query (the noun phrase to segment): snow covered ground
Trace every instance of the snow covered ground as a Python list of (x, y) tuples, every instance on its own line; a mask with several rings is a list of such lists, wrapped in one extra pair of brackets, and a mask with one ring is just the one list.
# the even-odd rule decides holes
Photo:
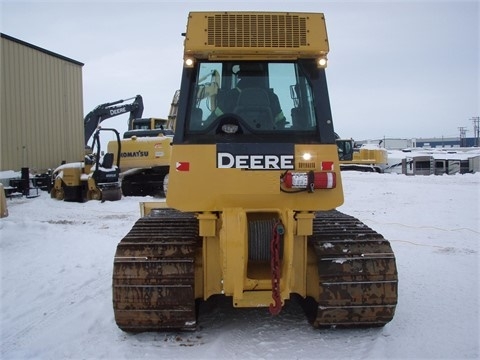
[(346, 330), (342, 329), (315, 330), (311, 328), (298, 305), (290, 301), (278, 317), (271, 317), (266, 309), (233, 309), (227, 300), (203, 304), (199, 320), (200, 328), (197, 332), (127, 334), (118, 329), (114, 321), (111, 296), (111, 276), (114, 252), (117, 244), (139, 217), (139, 202), (150, 198), (124, 198), (120, 201), (104, 203), (93, 201), (82, 204), (54, 201), (44, 191), (39, 198), (8, 199), (9, 217), (0, 220), (1, 282), (0, 322), (2, 359), (195, 359), (309, 359), (318, 358), (341, 359), (384, 358), (413, 359), (448, 359), (479, 358), (479, 305), (480, 173), (448, 176), (411, 176), (387, 174), (344, 172), (345, 204), (338, 209), (356, 217), (389, 239), (396, 254), (399, 274), (399, 302), (394, 320), (383, 328)]

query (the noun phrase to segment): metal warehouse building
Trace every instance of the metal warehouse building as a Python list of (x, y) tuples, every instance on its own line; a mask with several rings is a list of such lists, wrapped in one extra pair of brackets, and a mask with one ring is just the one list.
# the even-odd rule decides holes
[(0, 171), (10, 170), (18, 171), (23, 167), (29, 167), (31, 173), (39, 173), (59, 165), (63, 161), (70, 162), (81, 161), (84, 152), (83, 121), (82, 68), (84, 64), (1, 33), (0, 44), (0, 99)]

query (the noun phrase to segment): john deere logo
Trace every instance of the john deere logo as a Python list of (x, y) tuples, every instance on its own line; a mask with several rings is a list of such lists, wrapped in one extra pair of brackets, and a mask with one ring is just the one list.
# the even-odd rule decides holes
[(121, 107), (123, 108), (113, 109), (110, 110), (110, 115), (112, 116), (117, 115), (122, 113), (126, 113), (127, 111), (125, 107)]
[(227, 144), (217, 144), (217, 168), (235, 168), (257, 170), (290, 170), (294, 169), (294, 148), (293, 144), (261, 144), (237, 144), (229, 143)]

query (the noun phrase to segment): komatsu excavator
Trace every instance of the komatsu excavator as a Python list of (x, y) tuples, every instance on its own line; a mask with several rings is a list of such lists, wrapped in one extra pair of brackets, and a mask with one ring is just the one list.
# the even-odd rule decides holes
[(383, 173), (388, 164), (388, 153), (386, 149), (376, 145), (370, 144), (366, 144), (359, 147), (356, 147), (353, 139), (343, 139), (337, 138), (336, 142), (338, 147), (340, 166), (341, 170), (345, 171), (350, 170), (364, 172), (374, 172)]
[[(167, 119), (156, 118), (136, 119), (130, 122), (129, 130), (125, 132), (121, 141), (120, 164), (122, 170), (121, 177), (121, 185), (123, 196), (145, 196), (164, 197), (168, 181), (169, 168), (171, 155), (171, 144), (173, 138), (178, 105), (179, 91), (177, 90), (174, 94), (170, 109), (169, 114)], [(118, 143), (115, 141), (108, 142), (108, 152), (117, 154)]]
[(208, 300), (213, 294), (228, 297), (234, 307), (264, 307), (274, 315), (280, 313), (285, 302), (300, 298), (308, 319), (314, 327), (382, 326), (392, 320), (397, 302), (397, 271), (395, 257), (389, 242), (358, 219), (336, 210), (344, 201), (338, 153), (332, 119), (325, 70), (329, 48), (324, 17), (322, 13), (240, 12), (190, 12), (184, 44), (184, 62), (175, 134), (172, 144), (169, 180), (166, 202), (146, 202), (141, 204), (142, 216), (117, 246), (113, 264), (113, 306), (116, 324), (125, 331), (134, 332), (180, 329), (188, 331), (197, 327), (196, 300)]

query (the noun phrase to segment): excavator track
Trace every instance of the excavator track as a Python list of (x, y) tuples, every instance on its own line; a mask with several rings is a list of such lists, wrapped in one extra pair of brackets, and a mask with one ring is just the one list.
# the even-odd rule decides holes
[(116, 324), (124, 331), (133, 332), (172, 330), (194, 330), (196, 326), (196, 312), (194, 294), (194, 263), (196, 247), (202, 245), (198, 234), (198, 221), (192, 213), (184, 213), (171, 209), (156, 209), (148, 216), (139, 219), (128, 234), (118, 244), (114, 260), (112, 289), (113, 293), (113, 304)]
[(310, 314), (310, 321), (314, 327), (337, 326), (341, 327), (364, 326), (383, 326), (393, 318), (397, 302), (398, 280), (395, 258), (389, 242), (376, 232), (354, 217), (335, 211), (317, 212), (314, 221), (313, 233), (308, 240), (309, 245), (314, 251), (317, 258), (319, 279), (320, 295), (319, 301), (314, 303), (314, 308), (306, 312)]
[(164, 184), (164, 179), (169, 169), (168, 167), (157, 167), (153, 168), (144, 169), (137, 173), (125, 175), (122, 180), (122, 192), (124, 196), (150, 196), (163, 198), (165, 197)]

